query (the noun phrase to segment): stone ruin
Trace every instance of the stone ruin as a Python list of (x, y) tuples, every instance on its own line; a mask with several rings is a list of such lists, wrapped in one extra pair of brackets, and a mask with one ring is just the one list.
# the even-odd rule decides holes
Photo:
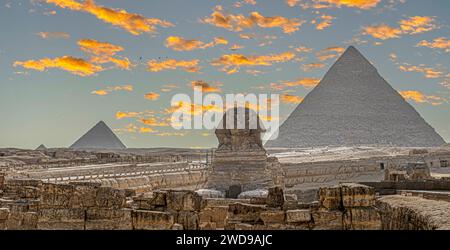
[(388, 168), (384, 172), (385, 176), (384, 181), (405, 181), (410, 180), (414, 181), (419, 180), (428, 180), (432, 179), (430, 172), (430, 169), (425, 162), (407, 162), (409, 163), (389, 164)]
[[(266, 189), (275, 183), (273, 168), (277, 168), (272, 159), (268, 159), (266, 151), (262, 145), (261, 135), (265, 130), (259, 118), (255, 112), (247, 108), (235, 108), (227, 111), (224, 115), (219, 127), (215, 132), (219, 142), (218, 147), (213, 156), (211, 171), (208, 177), (207, 188), (226, 192), (227, 197), (234, 198), (242, 192), (260, 189)], [(246, 117), (239, 117), (242, 113)], [(257, 122), (252, 124), (252, 119)]]
[(150, 193), (137, 195), (133, 192), (87, 183), (56, 184), (27, 179), (8, 179), (0, 184), (0, 229), (19, 230), (51, 229), (86, 230), (169, 230), (193, 230), (216, 229), (241, 230), (264, 230), (268, 229), (283, 230), (287, 229), (306, 230), (368, 230), (391, 229), (450, 229), (450, 202), (397, 195), (377, 197), (376, 189), (365, 185), (350, 183), (340, 184), (335, 186), (320, 188), (318, 201), (307, 203), (300, 202), (285, 194), (280, 186), (269, 187), (267, 197), (244, 199), (205, 198), (190, 190), (156, 190)]

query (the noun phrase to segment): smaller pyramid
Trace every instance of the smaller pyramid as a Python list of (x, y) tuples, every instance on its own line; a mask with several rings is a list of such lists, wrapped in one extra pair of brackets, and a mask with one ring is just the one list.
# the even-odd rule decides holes
[(47, 147), (43, 144), (40, 145), (40, 146), (35, 149), (36, 150), (47, 150)]
[(108, 126), (102, 121), (100, 121), (92, 128), (72, 145), (69, 147), (72, 149), (126, 149), (126, 147)]

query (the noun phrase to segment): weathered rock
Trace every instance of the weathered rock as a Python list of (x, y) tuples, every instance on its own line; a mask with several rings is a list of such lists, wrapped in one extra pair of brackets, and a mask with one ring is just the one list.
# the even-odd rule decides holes
[(38, 215), (39, 215), (38, 219), (37, 228), (40, 229), (63, 230), (67, 229), (72, 230), (81, 230), (85, 229), (85, 209), (55, 209), (51, 208), (49, 209), (40, 209)]
[(184, 230), (184, 229), (183, 225), (176, 223), (172, 226), (172, 228), (170, 229), (175, 230)]
[(261, 198), (266, 198), (268, 194), (268, 191), (264, 189), (259, 189), (257, 190), (251, 190), (240, 193), (237, 198), (240, 199), (244, 199)]
[(381, 230), (381, 219), (380, 215), (376, 209), (372, 208), (360, 207), (362, 208), (351, 208), (346, 210), (343, 217), (343, 229), (350, 230)]
[(40, 208), (57, 208), (62, 209), (67, 208), (71, 208), (73, 204), (74, 190), (75, 190), (73, 185), (58, 184), (48, 183), (44, 183), (41, 188), (40, 201)]
[(179, 211), (177, 217), (176, 222), (182, 225), (183, 225), (183, 229), (188, 230), (197, 230), (199, 225), (199, 217), (198, 212), (188, 211)]
[(234, 228), (236, 230), (251, 230), (253, 229), (253, 225), (245, 223), (237, 223)]
[(450, 230), (450, 203), (442, 201), (429, 200), (418, 197), (394, 195), (392, 196), (385, 196), (377, 200), (376, 206), (380, 212), (382, 224), (382, 229), (387, 230), (433, 230), (435, 229)]
[(250, 222), (255, 223), (259, 221), (261, 221), (260, 216), (261, 212), (265, 211), (267, 207), (260, 205), (255, 205), (239, 203), (229, 204), (228, 215), (228, 221)]
[(199, 220), (200, 224), (210, 222), (215, 224), (215, 227), (219, 228), (223, 228), (227, 217), (228, 211), (228, 206), (215, 206), (213, 207), (208, 207), (199, 212)]
[(302, 209), (300, 210), (290, 210), (286, 211), (286, 222), (291, 223), (306, 223), (311, 221), (311, 213), (309, 209)]
[(343, 216), (342, 212), (334, 210), (335, 211), (323, 211), (319, 210), (317, 211), (313, 211), (312, 214), (314, 225), (313, 229), (316, 230), (342, 230), (343, 228), (342, 220), (343, 220), (342, 216)]
[(37, 213), (33, 212), (11, 212), (9, 217), (6, 221), (6, 228), (9, 230), (33, 230), (37, 229), (38, 215)]
[(225, 198), (225, 196), (223, 192), (217, 190), (211, 189), (201, 189), (194, 191), (201, 196), (203, 198)]
[(375, 205), (375, 190), (371, 187), (363, 185), (351, 183), (352, 184), (341, 184), (340, 187), (341, 187), (342, 203), (345, 208), (360, 207), (369, 207)]
[(280, 186), (277, 186), (269, 188), (267, 198), (267, 205), (270, 207), (282, 207), (285, 201), (283, 189)]
[(124, 207), (126, 203), (126, 198), (125, 191), (123, 190), (115, 189), (108, 187), (101, 187), (97, 189), (96, 198), (96, 206), (104, 208), (112, 208), (119, 209)]
[(7, 208), (0, 208), (0, 221), (5, 220), (7, 220), (9, 216), (10, 212), (11, 211)]
[(320, 188), (319, 191), (319, 205), (327, 209), (332, 210), (337, 210), (342, 209), (342, 201), (341, 190), (340, 186), (334, 186), (332, 187)]
[(218, 229), (218, 228), (216, 224), (217, 223), (211, 222), (201, 222), (199, 226), (199, 230), (214, 230)]
[(118, 209), (96, 208), (91, 208), (87, 210), (86, 217), (86, 224), (85, 226), (87, 230), (128, 230), (132, 229), (131, 210), (127, 209)]
[(167, 204), (167, 208), (170, 210), (179, 211), (198, 211), (201, 209), (202, 203), (202, 198), (196, 193), (192, 191), (180, 190), (168, 190), (167, 193), (166, 200)]
[(286, 216), (285, 211), (275, 210), (273, 211), (269, 211), (261, 212), (260, 217), (264, 224), (264, 225), (279, 224), (283, 224), (285, 221)]
[(132, 219), (133, 229), (140, 230), (164, 230), (171, 229), (175, 222), (174, 215), (168, 212), (151, 211), (137, 210), (133, 210), (132, 213)]

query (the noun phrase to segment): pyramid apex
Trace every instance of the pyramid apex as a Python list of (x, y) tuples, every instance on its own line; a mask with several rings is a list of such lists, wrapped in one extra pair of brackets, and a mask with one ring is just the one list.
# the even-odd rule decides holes
[(104, 121), (100, 121), (73, 144), (69, 148), (76, 149), (125, 149), (126, 147), (114, 133)]
[(43, 144), (40, 145), (40, 146), (35, 149), (37, 150), (45, 150), (48, 148)]

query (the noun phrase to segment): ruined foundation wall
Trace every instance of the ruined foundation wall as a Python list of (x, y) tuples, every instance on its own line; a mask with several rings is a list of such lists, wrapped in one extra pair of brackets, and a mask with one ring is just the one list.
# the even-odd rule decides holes
[(280, 163), (285, 173), (284, 179), (286, 187), (291, 187), (296, 185), (303, 184), (328, 183), (328, 182), (350, 180), (362, 176), (368, 176), (375, 181), (379, 180), (382, 176), (382, 172), (379, 165), (376, 161), (328, 161), (324, 162), (314, 162), (292, 163)]
[(288, 198), (281, 187), (271, 187), (266, 198), (236, 199), (202, 198), (196, 192), (185, 190), (161, 190), (138, 196), (127, 190), (104, 187), (94, 183), (84, 183), (62, 184), (44, 183), (38, 180), (14, 180), (6, 179), (4, 186), (3, 195), (0, 199), (0, 229), (68, 229), (72, 230), (113, 229), (137, 230), (176, 229), (198, 230), (205, 229), (259, 230), (270, 229), (329, 230), (428, 229), (450, 229), (450, 202), (427, 200), (418, 197), (392, 196), (377, 198), (373, 188), (358, 184), (345, 184), (319, 189), (319, 202), (301, 203)]
[(394, 195), (395, 196), (387, 196), (380, 198), (377, 202), (376, 206), (380, 209), (381, 213), (382, 229), (389, 230), (433, 230), (437, 229), (446, 230), (450, 229), (450, 202), (430, 200), (418, 197)]

